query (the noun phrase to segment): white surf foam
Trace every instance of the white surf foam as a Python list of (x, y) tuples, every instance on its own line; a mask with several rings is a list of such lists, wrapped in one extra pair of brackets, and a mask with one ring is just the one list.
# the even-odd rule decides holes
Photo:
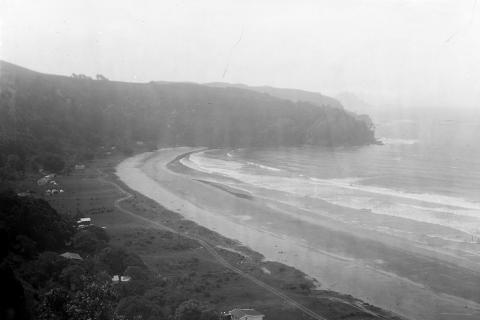
[(247, 164), (263, 169), (270, 171), (277, 172), (283, 171), (281, 169), (269, 166), (268, 166), (253, 162), (247, 162)]
[(420, 140), (412, 139), (404, 139), (394, 138), (390, 138), (382, 137), (384, 138), (380, 138), (381, 142), (385, 144), (386, 145), (413, 145), (418, 143), (419, 141)]
[(183, 164), (197, 170), (210, 174), (214, 173), (233, 178), (254, 186), (289, 193), (300, 197), (309, 196), (321, 199), (337, 205), (358, 209), (368, 209), (375, 213), (405, 218), (416, 221), (437, 224), (457, 229), (464, 232), (475, 233), (480, 230), (480, 204), (466, 199), (436, 194), (421, 193), (412, 193), (381, 187), (364, 185), (360, 184), (362, 178), (357, 177), (342, 179), (320, 179), (312, 177), (291, 177), (251, 174), (247, 171), (241, 162), (214, 159), (207, 156), (202, 152), (190, 156), (189, 160), (183, 160)]

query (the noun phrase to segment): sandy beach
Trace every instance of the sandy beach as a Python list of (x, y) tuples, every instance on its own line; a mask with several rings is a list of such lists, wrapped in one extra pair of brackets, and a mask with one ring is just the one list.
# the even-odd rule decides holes
[[(326, 218), (321, 224), (308, 223), (308, 213), (289, 205), (273, 202), (268, 199), (253, 197), (243, 190), (236, 190), (208, 180), (208, 176), (177, 166), (175, 170), (169, 169), (168, 164), (186, 154), (200, 149), (184, 147), (166, 149), (134, 156), (125, 160), (118, 165), (116, 174), (127, 186), (154, 200), (166, 208), (179, 213), (186, 219), (193, 221), (228, 238), (236, 240), (264, 256), (266, 260), (278, 261), (296, 268), (317, 280), (322, 288), (349, 294), (364, 301), (412, 319), (480, 319), (480, 305), (474, 301), (477, 286), (472, 281), (476, 275), (475, 266), (468, 262), (453, 264), (454, 257), (446, 257), (440, 261), (431, 261), (439, 254), (422, 248), (402, 248), (404, 243), (393, 237), (378, 238), (374, 235), (359, 235), (345, 225)], [(445, 287), (431, 288), (423, 278), (415, 281), (408, 277), (410, 271), (416, 268), (428, 268), (429, 264), (443, 268), (448, 272), (463, 274), (462, 279), (443, 283)], [(382, 259), (376, 258), (372, 252), (381, 252)], [(298, 219), (297, 215), (302, 215), (303, 219)]]

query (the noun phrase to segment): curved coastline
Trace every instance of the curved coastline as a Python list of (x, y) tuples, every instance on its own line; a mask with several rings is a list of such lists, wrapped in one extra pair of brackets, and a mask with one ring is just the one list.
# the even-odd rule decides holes
[[(324, 288), (350, 294), (367, 302), (412, 319), (438, 319), (435, 315), (430, 314), (429, 309), (436, 303), (444, 310), (461, 312), (467, 304), (472, 311), (478, 308), (477, 304), (467, 300), (443, 294), (436, 294), (419, 284), (393, 274), (380, 270), (368, 264), (316, 248), (306, 240), (292, 234), (279, 232), (269, 227), (268, 220), (278, 215), (278, 211), (262, 207), (262, 202), (237, 196), (234, 190), (227, 190), (220, 185), (215, 185), (200, 178), (203, 174), (192, 174), (191, 169), (184, 167), (180, 160), (192, 153), (206, 150), (195, 148), (171, 148), (135, 156), (124, 161), (117, 168), (117, 176), (131, 188), (154, 200), (168, 209), (179, 213), (185, 218), (193, 221), (224, 236), (238, 241), (261, 254), (268, 260), (277, 261), (294, 267), (319, 280)], [(374, 284), (378, 286), (375, 294), (369, 295), (360, 289)], [(391, 302), (402, 298), (402, 305), (396, 305)], [(293, 220), (282, 216), (285, 222)], [(475, 316), (466, 319), (475, 319)]]

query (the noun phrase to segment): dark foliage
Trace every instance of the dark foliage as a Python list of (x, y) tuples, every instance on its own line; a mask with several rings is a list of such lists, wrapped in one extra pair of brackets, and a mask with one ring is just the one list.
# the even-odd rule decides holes
[(141, 296), (134, 295), (121, 299), (116, 309), (116, 314), (126, 320), (135, 320), (139, 319), (148, 320), (159, 320), (164, 319), (161, 309), (155, 304)]
[(115, 292), (112, 286), (107, 283), (101, 283), (90, 278), (85, 278), (79, 282), (80, 287), (73, 291), (69, 291), (62, 287), (55, 287), (44, 294), (40, 303), (37, 308), (38, 319), (51, 320), (65, 320), (69, 319), (82, 320), (91, 320), (95, 319), (102, 320), (107, 320), (112, 318), (113, 311), (116, 300)]
[(16, 277), (11, 268), (4, 262), (0, 264), (0, 274), (2, 275), (2, 279), (0, 287), (0, 319), (10, 320), (19, 319), (26, 319), (30, 316), (26, 306), (24, 289), (20, 281)]
[(207, 308), (207, 306), (196, 300), (188, 300), (179, 305), (175, 312), (174, 320), (214, 320), (219, 318), (217, 314), (211, 310)]
[(105, 247), (98, 255), (98, 259), (106, 266), (106, 270), (110, 273), (116, 275), (123, 275), (126, 269), (131, 266), (136, 266), (146, 270), (146, 266), (145, 265), (139, 256), (133, 253), (129, 252), (123, 248), (119, 247)]
[(32, 256), (36, 251), (53, 250), (57, 250), (63, 247), (73, 234), (74, 229), (72, 220), (68, 217), (57, 213), (45, 200), (28, 197), (19, 198), (11, 191), (6, 191), (0, 194), (0, 235), (3, 240), (1, 246), (3, 255), (11, 251), (26, 256)]

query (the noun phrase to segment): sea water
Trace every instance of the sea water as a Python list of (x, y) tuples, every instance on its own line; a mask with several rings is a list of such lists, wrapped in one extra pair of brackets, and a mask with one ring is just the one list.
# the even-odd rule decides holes
[(232, 178), (238, 181), (236, 185), (254, 192), (273, 190), (286, 192), (293, 198), (318, 198), (334, 204), (351, 208), (367, 210), (378, 215), (401, 217), (412, 221), (451, 227), (461, 232), (464, 238), (458, 240), (480, 242), (480, 120), (469, 118), (463, 120), (439, 117), (435, 119), (407, 119), (391, 120), (377, 124), (376, 135), (383, 144), (358, 147), (324, 148), (309, 146), (294, 148), (213, 150), (194, 154), (183, 160), (183, 164), (197, 170)]

